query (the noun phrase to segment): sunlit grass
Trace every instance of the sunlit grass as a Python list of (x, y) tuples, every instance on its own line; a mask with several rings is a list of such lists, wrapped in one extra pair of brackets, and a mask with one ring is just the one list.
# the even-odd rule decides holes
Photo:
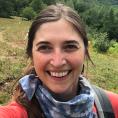
[(95, 65), (95, 67), (94, 67), (90, 65), (88, 71), (88, 75), (92, 82), (97, 85), (105, 89), (110, 90), (114, 92), (117, 92), (118, 94), (118, 61), (117, 57), (118, 59), (118, 54), (114, 55), (110, 54), (100, 54), (91, 50), (91, 57)]

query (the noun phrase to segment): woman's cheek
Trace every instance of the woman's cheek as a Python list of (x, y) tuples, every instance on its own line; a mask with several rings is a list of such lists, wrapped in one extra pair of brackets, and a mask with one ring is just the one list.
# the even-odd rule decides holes
[(40, 72), (42, 72), (46, 70), (49, 64), (50, 56), (50, 55), (43, 54), (39, 53), (41, 54), (37, 53), (34, 53), (34, 59), (33, 57), (34, 66), (37, 72), (40, 74)]

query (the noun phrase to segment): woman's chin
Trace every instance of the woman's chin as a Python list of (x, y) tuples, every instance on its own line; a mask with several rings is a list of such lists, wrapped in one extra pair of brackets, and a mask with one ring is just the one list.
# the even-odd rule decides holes
[(65, 88), (65, 89), (61, 87), (59, 88), (55, 88), (50, 90), (52, 93), (57, 94), (62, 94), (69, 93), (67, 91), (69, 90)]

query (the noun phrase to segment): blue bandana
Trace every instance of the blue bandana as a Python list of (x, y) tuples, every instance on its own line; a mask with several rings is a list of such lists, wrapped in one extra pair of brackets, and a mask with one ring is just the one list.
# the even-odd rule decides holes
[(79, 80), (80, 85), (81, 87), (80, 94), (76, 96), (72, 99), (68, 101), (64, 102), (58, 101), (52, 97), (52, 95), (41, 85), (41, 81), (32, 74), (33, 75), (27, 75), (20, 79), (19, 82), (21, 85), (21, 86), (25, 92), (29, 100), (31, 100), (33, 96), (34, 95), (35, 95), (46, 117), (47, 118), (95, 118), (95, 115), (92, 110), (93, 110), (94, 102), (94, 92), (93, 92), (89, 83), (84, 77), (80, 77)]

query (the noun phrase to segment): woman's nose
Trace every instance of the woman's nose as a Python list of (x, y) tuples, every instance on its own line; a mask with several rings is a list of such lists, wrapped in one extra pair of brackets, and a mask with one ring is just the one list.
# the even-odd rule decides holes
[(55, 53), (51, 56), (53, 56), (50, 62), (50, 64), (54, 66), (55, 67), (60, 67), (66, 64), (67, 63), (65, 55), (64, 56), (63, 52), (57, 52), (59, 53)]

